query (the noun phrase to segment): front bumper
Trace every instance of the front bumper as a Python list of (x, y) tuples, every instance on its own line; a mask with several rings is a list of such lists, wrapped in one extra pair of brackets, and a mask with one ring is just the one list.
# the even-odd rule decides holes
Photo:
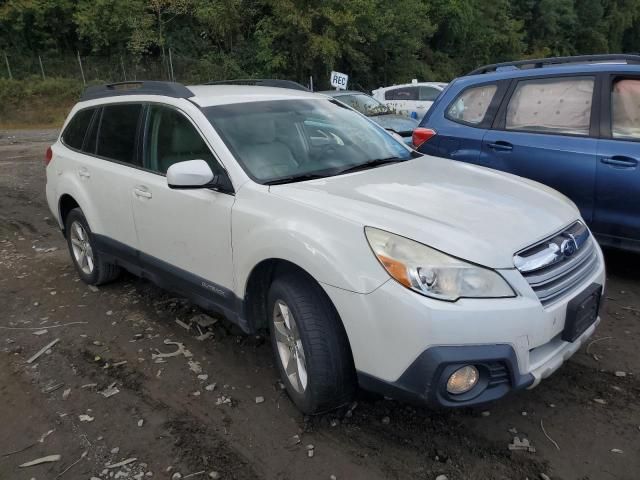
[[(421, 296), (390, 280), (369, 294), (359, 294), (324, 285), (343, 321), (350, 343), (361, 386), (395, 398), (417, 401), (424, 404), (447, 406), (468, 406), (493, 401), (514, 390), (532, 388), (559, 368), (593, 333), (599, 322), (599, 318), (571, 343), (562, 339), (568, 305), (592, 285), (605, 286), (604, 260), (598, 248), (599, 267), (569, 294), (551, 305), (543, 306), (525, 279), (516, 269), (499, 271), (519, 294), (514, 298), (496, 299), (461, 299), (456, 302), (444, 302)], [(465, 364), (476, 364), (482, 367), (481, 378), (487, 385), (482, 394), (452, 398), (445, 390), (446, 379), (453, 370)]]
[[(374, 391), (399, 400), (438, 407), (468, 407), (492, 402), (512, 392), (535, 387), (543, 379), (548, 377), (560, 367), (562, 363), (574, 354), (593, 333), (600, 321), (599, 317), (578, 339), (571, 343), (563, 342), (550, 348), (554, 350), (552, 356), (528, 373), (520, 373), (514, 349), (509, 345), (453, 346), (437, 346), (425, 350), (396, 381), (387, 382), (362, 372), (358, 372), (358, 382), (363, 389)], [(451, 373), (463, 366), (473, 364), (480, 370), (480, 377), (477, 393), (473, 390), (466, 394), (456, 396), (447, 392), (446, 383)]]

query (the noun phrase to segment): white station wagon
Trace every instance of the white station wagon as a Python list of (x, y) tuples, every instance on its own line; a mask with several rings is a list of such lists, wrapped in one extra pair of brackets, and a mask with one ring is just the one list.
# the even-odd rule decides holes
[(413, 83), (378, 88), (372, 92), (373, 97), (388, 107), (393, 111), (399, 114), (415, 118), (419, 120), (423, 118), (426, 113), (437, 98), (447, 85), (447, 83), (437, 82), (418, 82), (414, 80)]
[(553, 372), (594, 333), (605, 276), (602, 253), (571, 200), (540, 184), (485, 168), (418, 154), (357, 112), (325, 96), (292, 89), (233, 85), (184, 86), (176, 83), (138, 82), (90, 87), (70, 113), (59, 138), (47, 153), (47, 200), (67, 240), (80, 279), (94, 285), (114, 280), (122, 268), (185, 296), (207, 309), (221, 313), (248, 333), (269, 328), (279, 372), (293, 401), (305, 413), (323, 412), (351, 401), (358, 385), (400, 399), (441, 406), (468, 406), (494, 400), (514, 390), (533, 387)]

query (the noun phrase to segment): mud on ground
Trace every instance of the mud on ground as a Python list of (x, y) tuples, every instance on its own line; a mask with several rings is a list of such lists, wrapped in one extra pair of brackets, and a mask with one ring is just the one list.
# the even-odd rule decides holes
[[(606, 251), (609, 284), (602, 322), (591, 342), (549, 379), (533, 390), (518, 393), (484, 409), (437, 411), (421, 409), (361, 392), (353, 408), (307, 419), (296, 410), (280, 387), (268, 341), (262, 336), (242, 336), (222, 319), (210, 327), (184, 329), (175, 320), (187, 323), (202, 312), (185, 301), (128, 274), (113, 284), (92, 289), (78, 281), (63, 239), (45, 204), (43, 153), (56, 134), (52, 131), (0, 132), (0, 479), (171, 478), (177, 473), (189, 478), (256, 479), (405, 479), (433, 479), (444, 474), (449, 479), (540, 479), (542, 473), (554, 479), (640, 479), (640, 256)], [(166, 341), (181, 342), (191, 355), (154, 360), (151, 355), (177, 349)], [(514, 436), (529, 439), (536, 453), (507, 449)], [(22, 463), (49, 455), (61, 455), (60, 461), (20, 469)], [(26, 361), (44, 346), (59, 338), (58, 343), (31, 364)], [(107, 398), (101, 393), (110, 386), (119, 392)], [(106, 468), (132, 458), (136, 459), (122, 467)], [(208, 330), (213, 333), (208, 339), (195, 338)]]

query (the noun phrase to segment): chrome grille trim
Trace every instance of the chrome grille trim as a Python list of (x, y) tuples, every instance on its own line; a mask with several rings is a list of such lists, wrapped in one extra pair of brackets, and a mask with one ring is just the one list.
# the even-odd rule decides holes
[(550, 305), (571, 293), (579, 286), (597, 269), (599, 261), (595, 242), (585, 225), (581, 222), (576, 222), (561, 232), (518, 253), (514, 257), (514, 264), (522, 274), (545, 307)]

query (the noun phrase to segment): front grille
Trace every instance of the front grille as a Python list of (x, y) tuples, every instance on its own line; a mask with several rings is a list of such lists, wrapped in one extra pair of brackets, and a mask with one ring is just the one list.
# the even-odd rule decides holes
[(565, 230), (516, 254), (514, 258), (515, 265), (530, 285), (544, 306), (550, 305), (571, 293), (585, 281), (598, 267), (598, 257), (595, 242), (585, 225), (581, 222), (576, 222)]

